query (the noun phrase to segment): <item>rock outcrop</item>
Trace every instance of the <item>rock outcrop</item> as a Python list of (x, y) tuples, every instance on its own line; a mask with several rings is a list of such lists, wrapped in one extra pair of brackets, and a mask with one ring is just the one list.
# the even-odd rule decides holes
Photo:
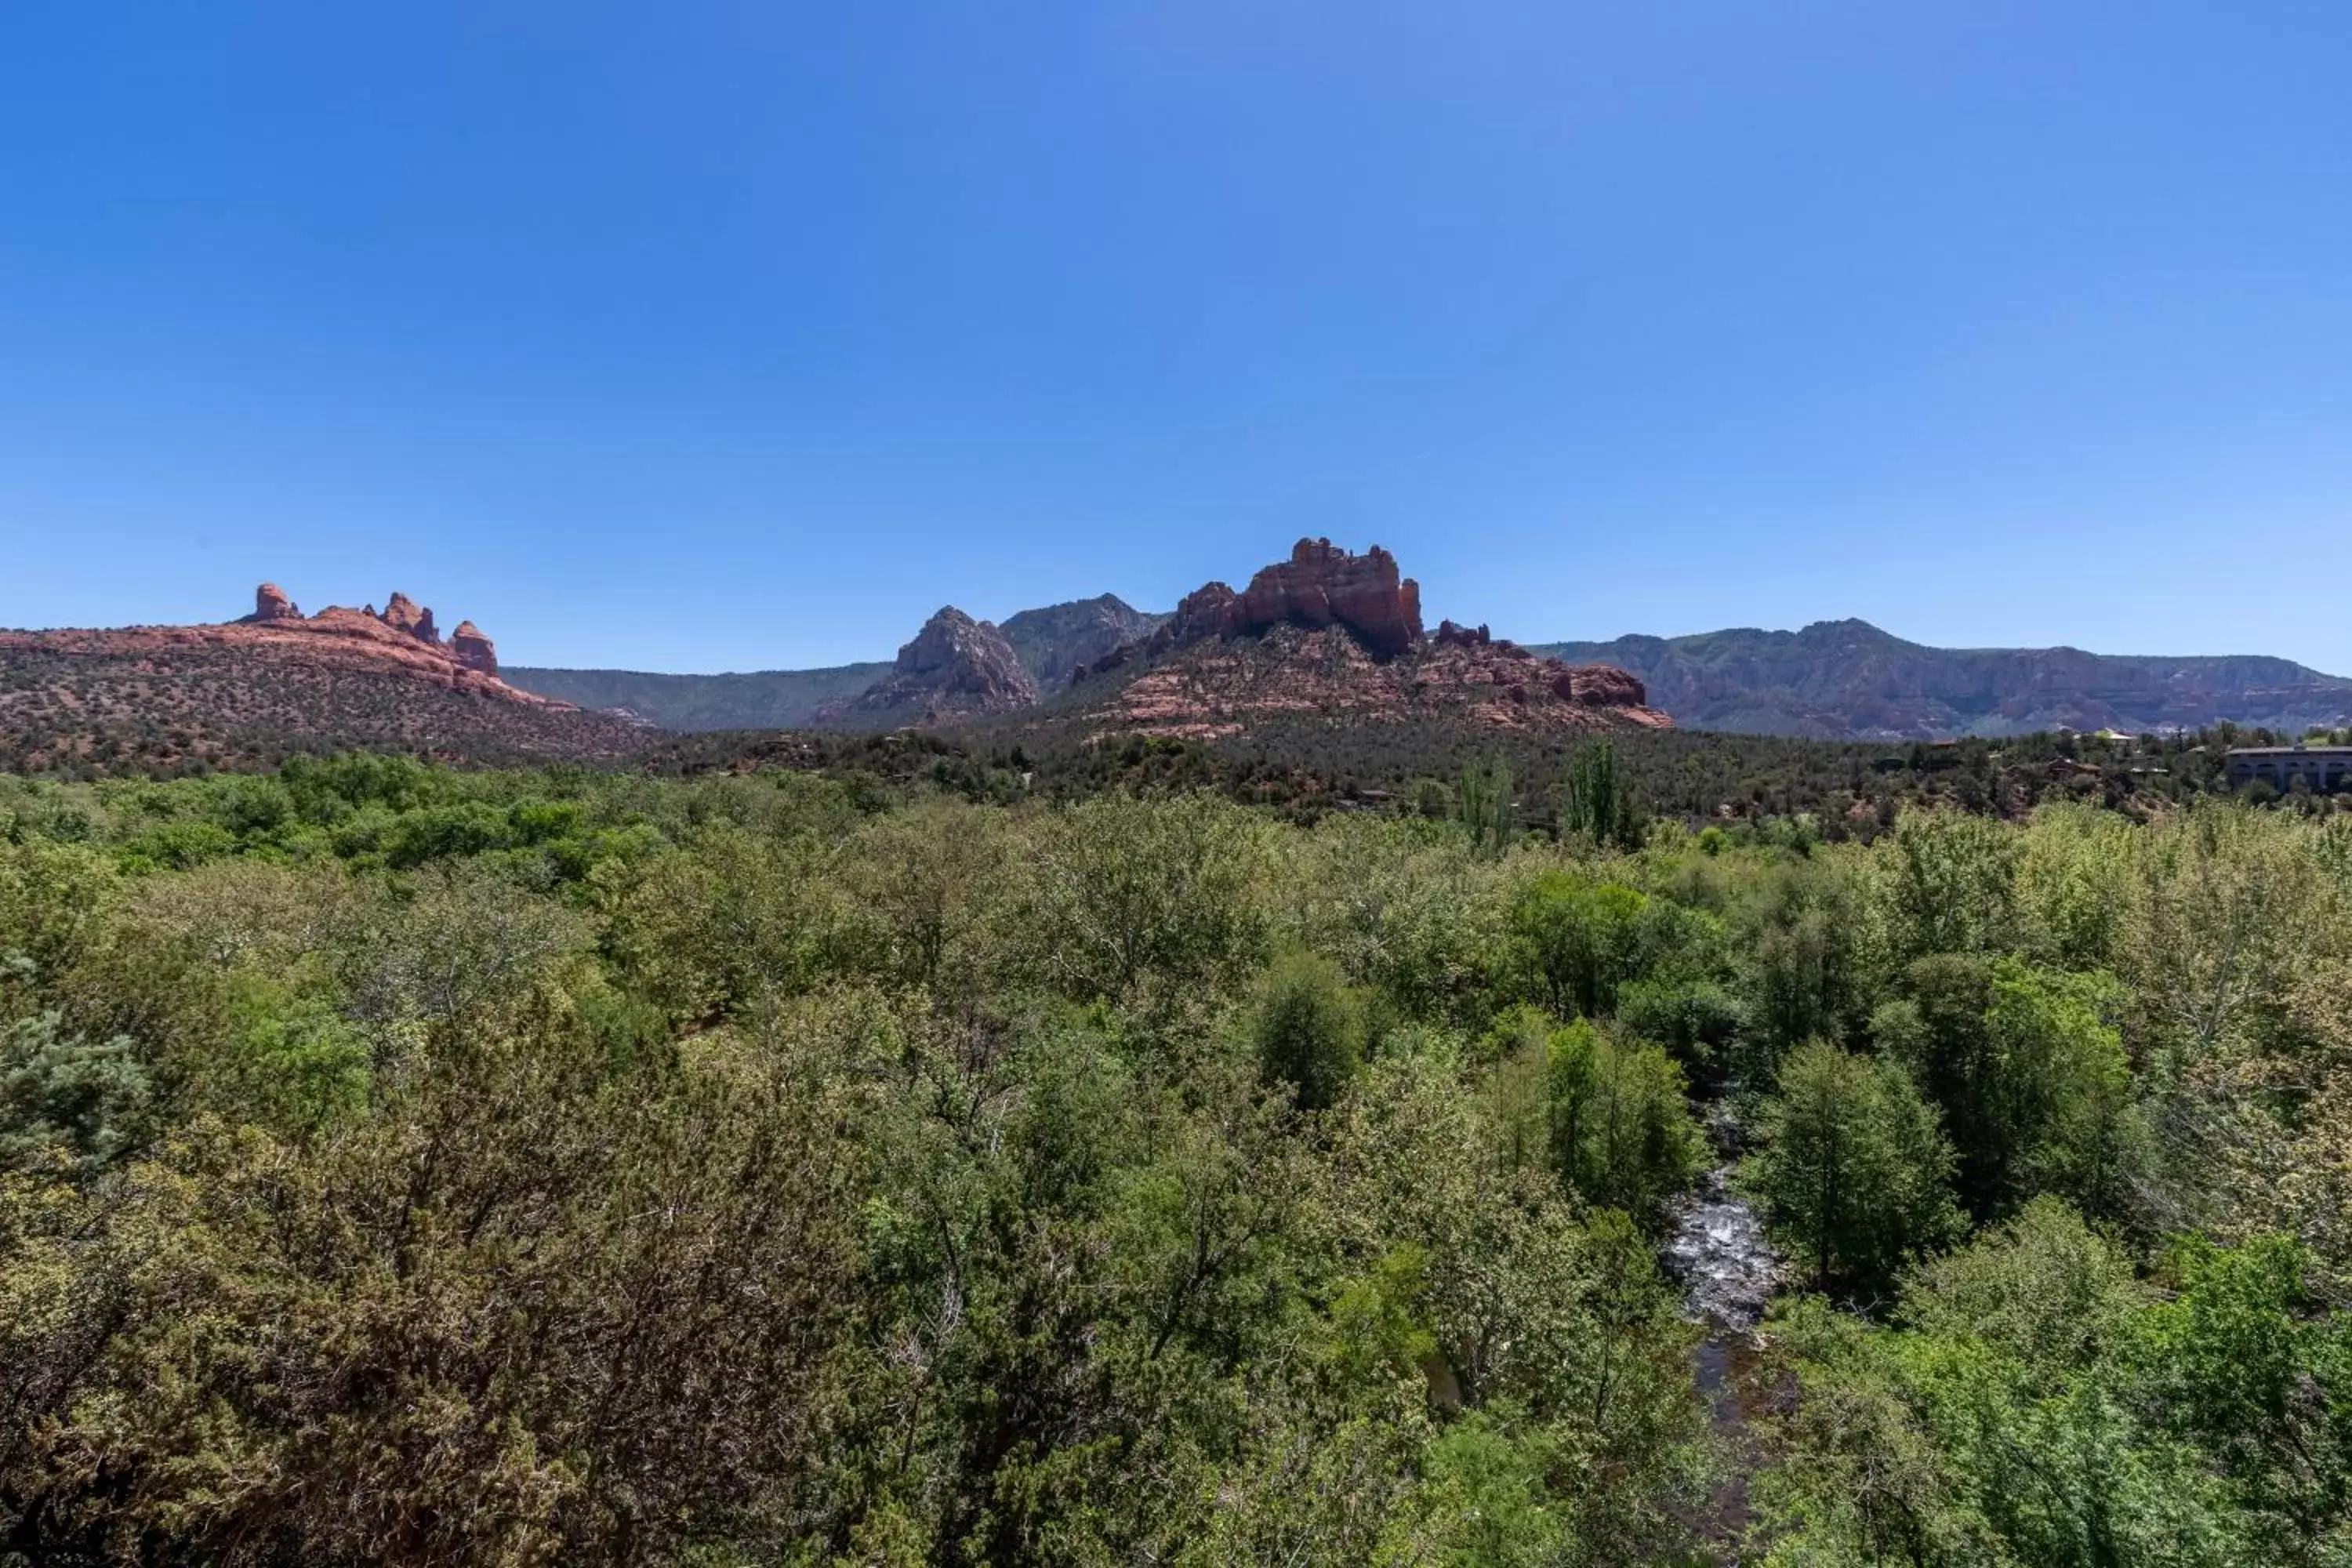
[(1234, 631), (1246, 635), (1286, 623), (1313, 629), (1337, 625), (1351, 630), (1377, 658), (1394, 658), (1417, 647), (1423, 638), (1417, 583), (1401, 577), (1394, 556), (1376, 544), (1360, 557), (1325, 539), (1299, 540), (1288, 562), (1259, 570), (1230, 612)]
[(439, 639), (431, 608), (422, 607), (403, 592), (394, 591), (378, 618), (394, 630), (404, 632), (425, 643), (437, 645)]
[(453, 656), (461, 666), (495, 678), (499, 673), (493, 642), (469, 620), (461, 622), (451, 636), (448, 646)]
[(924, 679), (940, 689), (1003, 697), (1021, 706), (1035, 700), (1034, 686), (998, 628), (989, 623), (980, 622), (952, 605), (942, 607), (897, 655), (896, 668), (902, 675)]
[[(1647, 694), (1643, 682), (1622, 668), (1607, 665), (1593, 664), (1561, 668), (1550, 683), (1551, 691), (1561, 700), (1584, 707), (1600, 708), (1640, 707), (1646, 703)], [(1496, 646), (1508, 648), (1507, 643)]]
[(1117, 648), (1088, 665), (1079, 678), (1101, 675), (1137, 662), (1154, 662), (1179, 649), (1214, 638), (1257, 636), (1286, 624), (1315, 631), (1334, 626), (1344, 628), (1379, 660), (1409, 653), (1424, 642), (1417, 583), (1401, 576), (1393, 555), (1376, 544), (1359, 556), (1323, 539), (1300, 539), (1287, 561), (1260, 569), (1241, 594), (1214, 580), (1190, 593), (1150, 637)]
[(255, 611), (244, 619), (248, 625), (299, 620), (303, 618), (299, 607), (276, 584), (263, 583), (257, 588)]
[(814, 723), (864, 728), (886, 724), (920, 724), (1015, 710), (1037, 704), (1039, 689), (1007, 640), (994, 625), (976, 620), (954, 606), (944, 606), (929, 620), (914, 638), (899, 648), (891, 675), (861, 693), (818, 710)]
[(646, 742), (639, 727), (509, 686), (499, 678), (492, 644), (470, 622), (445, 645), (426, 611), (396, 594), (385, 614), (332, 606), (305, 616), (279, 588), (262, 584), (251, 614), (218, 624), (0, 631), (0, 752), (35, 765), (152, 770), (254, 764), (281, 758), (289, 747), (376, 748), (440, 757), (506, 763), (534, 760), (614, 761), (633, 753)]
[(1181, 598), (1172, 617), (1164, 628), (1172, 643), (1180, 646), (1223, 636), (1238, 635), (1245, 630), (1240, 595), (1222, 581), (1212, 581)]
[(383, 610), (331, 605), (307, 617), (278, 585), (266, 582), (257, 588), (255, 612), (223, 626), (123, 628), (121, 632), (58, 634), (81, 638), (163, 638), (178, 646), (195, 640), (233, 642), (230, 632), (249, 639), (278, 639), (293, 633), (287, 646), (309, 648), (320, 658), (399, 666), (457, 689), (491, 692), (534, 703), (549, 700), (507, 685), (500, 679), (494, 644), (471, 620), (463, 622), (445, 644), (431, 612), (403, 592), (394, 591)]
[(1494, 639), (1486, 624), (1482, 624), (1475, 627), (1464, 627), (1446, 618), (1431, 636), (1433, 642), (1440, 646), (1465, 647), (1496, 647), (1507, 651), (1518, 646), (1508, 639)]
[(1140, 612), (1115, 595), (1105, 594), (1094, 598), (1024, 610), (1010, 616), (998, 627), (1043, 693), (1055, 692), (1067, 686), (1078, 672), (1123, 646), (1150, 636), (1167, 616)]

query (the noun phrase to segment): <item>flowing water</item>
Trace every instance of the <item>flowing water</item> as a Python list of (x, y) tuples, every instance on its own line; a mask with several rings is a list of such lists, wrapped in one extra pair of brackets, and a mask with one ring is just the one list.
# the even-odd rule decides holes
[(1767, 1239), (1759, 1218), (1729, 1184), (1733, 1167), (1727, 1163), (1708, 1173), (1698, 1190), (1682, 1201), (1666, 1250), (1666, 1267), (1684, 1284), (1688, 1314), (1722, 1332), (1752, 1331), (1784, 1277), (1782, 1259)]
[(1783, 1260), (1766, 1237), (1760, 1219), (1730, 1184), (1739, 1129), (1721, 1101), (1711, 1110), (1709, 1131), (1727, 1162), (1707, 1173), (1698, 1189), (1682, 1200), (1675, 1213), (1675, 1228), (1664, 1248), (1664, 1265), (1684, 1286), (1685, 1312), (1710, 1331), (1693, 1353), (1695, 1384), (1706, 1400), (1729, 1469), (1696, 1522), (1717, 1547), (1718, 1563), (1737, 1564), (1737, 1542), (1749, 1520), (1745, 1476), (1755, 1457), (1744, 1397), (1761, 1342), (1756, 1331), (1772, 1296), (1787, 1279)]

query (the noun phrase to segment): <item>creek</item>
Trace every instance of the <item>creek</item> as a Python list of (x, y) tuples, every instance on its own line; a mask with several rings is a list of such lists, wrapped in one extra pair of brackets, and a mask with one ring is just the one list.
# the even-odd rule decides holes
[(1708, 1107), (1707, 1129), (1722, 1163), (1707, 1173), (1698, 1187), (1677, 1204), (1663, 1258), (1667, 1269), (1683, 1286), (1685, 1314), (1708, 1330), (1694, 1352), (1694, 1380), (1708, 1408), (1727, 1467), (1698, 1521), (1705, 1537), (1717, 1545), (1718, 1563), (1737, 1564), (1737, 1542), (1749, 1521), (1746, 1477), (1756, 1457), (1746, 1400), (1753, 1394), (1751, 1373), (1762, 1343), (1757, 1329), (1774, 1294), (1787, 1280), (1784, 1260), (1769, 1242), (1759, 1216), (1731, 1184), (1741, 1132), (1727, 1101)]

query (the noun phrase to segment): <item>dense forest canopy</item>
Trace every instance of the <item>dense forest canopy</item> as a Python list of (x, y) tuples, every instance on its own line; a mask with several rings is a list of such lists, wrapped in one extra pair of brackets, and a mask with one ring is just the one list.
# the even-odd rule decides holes
[[(1633, 1563), (2343, 1565), (2352, 1551), (2352, 818), (2207, 798), (2025, 802), (2010, 819), (1896, 802), (1864, 833), (1769, 812), (1705, 826), (1645, 791), (1642, 758), (1581, 752), (1537, 782), (1492, 759), (1372, 809), (1277, 813), (1111, 758), (1112, 776), (1023, 780), (1019, 758), (935, 746), (896, 764), (713, 773), (453, 771), (373, 754), (290, 758), (274, 773), (89, 783), (0, 779), (0, 1552), (39, 1563)], [(1700, 1340), (1658, 1250), (1693, 1184), (1727, 1160), (1787, 1257), (1786, 1286), (1740, 1380), (1738, 1431), (1693, 1383)]]

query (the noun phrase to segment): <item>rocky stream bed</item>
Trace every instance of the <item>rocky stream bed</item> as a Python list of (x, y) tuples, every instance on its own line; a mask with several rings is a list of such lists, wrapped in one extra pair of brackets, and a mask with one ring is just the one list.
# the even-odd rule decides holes
[(1724, 1102), (1717, 1102), (1707, 1118), (1710, 1135), (1722, 1160), (1677, 1206), (1663, 1257), (1667, 1269), (1683, 1284), (1686, 1314), (1709, 1331), (1694, 1351), (1694, 1379), (1708, 1405), (1727, 1468), (1696, 1522), (1723, 1564), (1738, 1564), (1738, 1543), (1749, 1521), (1746, 1477), (1754, 1460), (1754, 1440), (1748, 1426), (1753, 1367), (1762, 1346), (1757, 1329), (1773, 1296), (1788, 1280), (1784, 1260), (1768, 1240), (1760, 1218), (1731, 1185), (1740, 1130)]

